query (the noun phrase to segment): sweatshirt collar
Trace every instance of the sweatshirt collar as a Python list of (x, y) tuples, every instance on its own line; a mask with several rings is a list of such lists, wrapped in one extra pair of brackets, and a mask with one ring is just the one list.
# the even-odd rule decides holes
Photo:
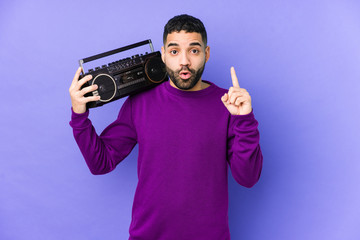
[(196, 91), (184, 91), (176, 88), (170, 85), (170, 80), (169, 80), (164, 83), (165, 89), (169, 92), (174, 95), (185, 97), (198, 97), (206, 95), (212, 92), (216, 87), (213, 83), (209, 82), (210, 81), (202, 80), (202, 81), (211, 85), (204, 89)]

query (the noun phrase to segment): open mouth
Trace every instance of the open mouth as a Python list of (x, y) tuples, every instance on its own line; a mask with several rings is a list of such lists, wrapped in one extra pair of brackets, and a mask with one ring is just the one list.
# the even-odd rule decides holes
[(191, 76), (191, 72), (187, 71), (181, 71), (179, 74), (180, 78), (185, 79), (189, 79)]

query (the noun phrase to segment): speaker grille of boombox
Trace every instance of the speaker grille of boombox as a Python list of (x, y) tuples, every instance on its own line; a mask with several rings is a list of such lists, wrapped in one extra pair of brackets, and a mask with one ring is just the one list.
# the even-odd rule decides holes
[(98, 89), (85, 95), (86, 96), (99, 96), (101, 100), (87, 103), (87, 108), (92, 108), (97, 107), (129, 95), (132, 95), (156, 86), (157, 85), (168, 79), (165, 65), (162, 61), (160, 52), (158, 51), (134, 56), (116, 61), (100, 67), (96, 67), (95, 69), (90, 69), (84, 74), (80, 76), (79, 80), (88, 74), (92, 74), (92, 79), (82, 86), (83, 87), (90, 86), (95, 84), (98, 85)]

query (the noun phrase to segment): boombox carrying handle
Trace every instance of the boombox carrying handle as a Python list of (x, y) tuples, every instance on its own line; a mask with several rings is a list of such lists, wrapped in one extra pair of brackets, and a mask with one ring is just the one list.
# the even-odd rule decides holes
[(154, 50), (152, 42), (149, 38), (148, 40), (146, 40), (133, 44), (123, 47), (109, 51), (99, 54), (86, 58), (79, 60), (79, 64), (82, 70), (82, 73), (85, 74), (84, 72), (83, 65), (84, 63), (88, 62), (101, 58), (112, 55), (117, 53), (135, 48), (141, 46), (148, 44), (149, 44), (151, 52), (154, 52)]

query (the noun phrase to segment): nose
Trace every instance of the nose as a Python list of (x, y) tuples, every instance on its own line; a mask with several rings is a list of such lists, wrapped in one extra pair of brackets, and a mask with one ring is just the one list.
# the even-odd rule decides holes
[(181, 54), (180, 59), (180, 65), (183, 66), (189, 66), (190, 64), (190, 60), (187, 52), (185, 51), (184, 50)]

